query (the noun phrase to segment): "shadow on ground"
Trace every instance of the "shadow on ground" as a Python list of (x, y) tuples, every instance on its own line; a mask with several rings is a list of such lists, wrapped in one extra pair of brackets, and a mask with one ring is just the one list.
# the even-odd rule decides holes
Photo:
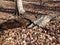
[(10, 9), (4, 8), (0, 8), (0, 12), (11, 13), (11, 14), (15, 13), (15, 9)]

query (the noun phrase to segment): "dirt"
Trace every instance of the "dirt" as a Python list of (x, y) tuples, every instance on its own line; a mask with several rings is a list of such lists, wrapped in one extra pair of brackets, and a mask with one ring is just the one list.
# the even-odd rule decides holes
[(45, 15), (51, 13), (51, 14), (55, 14), (59, 15), (60, 13), (60, 2), (45, 2), (42, 6), (41, 3), (39, 1), (41, 0), (36, 1), (38, 0), (23, 0), (24, 8), (26, 10), (25, 14), (24, 14), (21, 16), (16, 15), (14, 14), (15, 12), (15, 2), (13, 2), (13, 0), (8, 1), (10, 0), (6, 1), (8, 0), (1, 0), (0, 3), (0, 45), (60, 45), (60, 16), (53, 18), (45, 27), (36, 29), (36, 30), (31, 29), (27, 29), (26, 26), (26, 25), (30, 23), (28, 20), (24, 19), (25, 18), (29, 19), (33, 21), (37, 19), (38, 18), (40, 18), (40, 16)]

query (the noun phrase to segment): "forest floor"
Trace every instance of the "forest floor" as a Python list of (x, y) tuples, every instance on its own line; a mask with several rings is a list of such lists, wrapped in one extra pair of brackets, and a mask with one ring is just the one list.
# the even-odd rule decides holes
[[(36, 29), (36, 30), (31, 29), (27, 29), (25, 26), (27, 25), (25, 24), (29, 22), (28, 21), (24, 19), (19, 16), (14, 14), (15, 12), (15, 2), (11, 1), (13, 0), (8, 1), (10, 0), (6, 1), (8, 0), (1, 0), (0, 3), (0, 45), (60, 45), (60, 16), (56, 17), (49, 22), (45, 27)], [(36, 0), (23, 0), (24, 6), (24, 8), (26, 11), (25, 15), (24, 13), (23, 16), (32, 20), (32, 21), (36, 20), (35, 16), (40, 15), (40, 16), (45, 14), (45, 15), (50, 13), (54, 14), (52, 13), (56, 14), (60, 14), (60, 2), (56, 2), (52, 3), (53, 2), (46, 2), (41, 8), (39, 0), (38, 1)], [(38, 17), (39, 19), (39, 16)]]

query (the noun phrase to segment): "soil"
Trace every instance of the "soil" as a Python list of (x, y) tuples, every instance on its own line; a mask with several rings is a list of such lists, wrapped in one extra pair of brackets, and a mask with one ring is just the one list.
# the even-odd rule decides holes
[(40, 18), (40, 16), (45, 15), (51, 13), (51, 14), (55, 14), (59, 15), (60, 13), (60, 2), (43, 2), (45, 3), (41, 5), (41, 2), (38, 2), (41, 0), (36, 1), (38, 0), (23, 0), (24, 9), (27, 11), (23, 14), (24, 15), (19, 16), (16, 14), (15, 16), (15, 5), (16, 5), (14, 1), (12, 0), (1, 0), (0, 3), (0, 45), (60, 45), (60, 16), (58, 16), (52, 19), (45, 27), (36, 29), (37, 30), (29, 29), (26, 28), (27, 24), (31, 23), (27, 20), (25, 18), (29, 19), (33, 21), (37, 19), (38, 18)]

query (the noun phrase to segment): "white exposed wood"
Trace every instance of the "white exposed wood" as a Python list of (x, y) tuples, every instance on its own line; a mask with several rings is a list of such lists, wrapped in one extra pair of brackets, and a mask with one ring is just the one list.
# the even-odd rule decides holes
[(22, 0), (17, 0), (17, 6), (19, 14), (19, 15), (24, 13), (25, 11), (23, 7), (23, 5)]

